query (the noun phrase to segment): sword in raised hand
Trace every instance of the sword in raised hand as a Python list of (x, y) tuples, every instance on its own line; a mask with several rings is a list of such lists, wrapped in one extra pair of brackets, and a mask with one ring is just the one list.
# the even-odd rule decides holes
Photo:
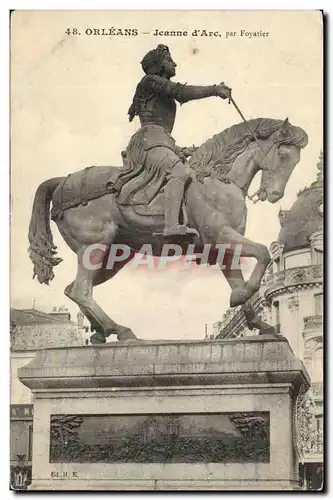
[(230, 101), (232, 103), (244, 122), (247, 128), (247, 129), (258, 146), (264, 155), (265, 155), (265, 153), (258, 141), (254, 133), (251, 129), (249, 125), (247, 120), (242, 112), (231, 95), (231, 91), (230, 93), (230, 95), (228, 98), (228, 102), (230, 105)]
[[(267, 153), (263, 150), (254, 133), (249, 125), (247, 120), (242, 112), (231, 95), (231, 91), (230, 89), (230, 94), (228, 98), (228, 102), (230, 105), (230, 101), (233, 104), (236, 110), (241, 117), (246, 126), (247, 129), (251, 136), (256, 143), (263, 154), (262, 162)], [(249, 199), (253, 201), (253, 203), (257, 203), (259, 200), (259, 196), (257, 200), (254, 200), (255, 196), (258, 196), (258, 191), (252, 195), (247, 195)]]

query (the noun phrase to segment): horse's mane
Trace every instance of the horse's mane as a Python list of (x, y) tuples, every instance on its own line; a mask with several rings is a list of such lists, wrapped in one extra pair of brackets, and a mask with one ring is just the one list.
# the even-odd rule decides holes
[[(204, 177), (213, 175), (223, 180), (232, 167), (234, 161), (254, 140), (248, 129), (248, 126), (258, 140), (263, 140), (267, 139), (275, 132), (282, 127), (283, 120), (264, 118), (257, 118), (248, 121), (247, 125), (243, 122), (232, 126), (217, 134), (203, 143), (198, 149), (189, 161), (189, 166), (195, 170), (197, 179), (202, 181)], [(287, 134), (283, 135), (278, 140), (279, 144), (294, 145), (304, 148), (307, 144), (308, 140), (307, 135), (301, 128), (289, 125)]]

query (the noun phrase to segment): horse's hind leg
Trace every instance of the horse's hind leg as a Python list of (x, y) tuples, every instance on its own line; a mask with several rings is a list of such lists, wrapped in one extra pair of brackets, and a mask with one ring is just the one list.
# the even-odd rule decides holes
[(105, 343), (105, 338), (113, 334), (117, 335), (118, 340), (127, 340), (136, 339), (136, 337), (130, 328), (118, 324), (111, 319), (96, 302), (93, 298), (93, 286), (101, 283), (113, 277), (128, 261), (118, 263), (111, 269), (107, 269), (103, 268), (95, 270), (87, 269), (82, 262), (82, 251), (78, 257), (78, 267), (76, 279), (65, 289), (65, 295), (75, 302), (90, 322), (95, 332), (91, 337), (91, 343)]

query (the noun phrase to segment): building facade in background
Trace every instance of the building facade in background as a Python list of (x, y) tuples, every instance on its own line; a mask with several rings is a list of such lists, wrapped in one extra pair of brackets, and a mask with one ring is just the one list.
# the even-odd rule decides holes
[[(303, 361), (311, 377), (311, 389), (309, 395), (311, 402), (312, 421), (307, 437), (304, 457), (300, 472), (303, 489), (317, 490), (321, 488), (323, 472), (323, 310), (323, 279), (324, 257), (323, 232), (323, 155), (321, 152), (317, 168), (317, 178), (310, 186), (303, 189), (298, 193), (297, 199), (289, 210), (280, 210), (279, 219), (281, 228), (277, 240), (270, 245), (272, 260), (268, 267), (260, 289), (251, 300), (253, 307), (268, 323), (275, 325), (276, 331), (287, 338), (296, 357)], [(221, 321), (214, 324), (214, 337), (219, 339), (253, 335), (245, 326), (245, 318), (240, 307), (227, 310)]]
[(33, 309), (10, 309), (10, 357), (11, 377), (10, 400), (10, 480), (11, 488), (15, 490), (25, 490), (31, 482), (32, 449), (33, 437), (33, 399), (31, 391), (19, 381), (17, 374), (19, 368), (27, 364), (34, 359), (37, 350), (53, 347), (65, 347), (86, 345), (90, 334), (83, 325), (83, 314), (79, 311), (77, 323), (72, 322), (68, 310), (63, 307), (54, 307), (52, 313), (46, 313)]

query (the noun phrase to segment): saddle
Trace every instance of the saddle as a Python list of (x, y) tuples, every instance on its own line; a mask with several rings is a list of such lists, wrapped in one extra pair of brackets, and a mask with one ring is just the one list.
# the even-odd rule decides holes
[[(92, 166), (69, 175), (59, 186), (54, 193), (52, 201), (51, 219), (55, 220), (62, 217), (64, 210), (78, 206), (86, 206), (90, 201), (106, 195), (112, 194), (112, 186), (109, 182), (110, 178), (115, 178), (119, 175), (121, 168), (108, 166)], [(120, 207), (129, 206), (139, 215), (146, 216), (164, 216), (165, 210), (164, 188), (165, 183), (161, 182), (158, 191), (150, 201), (147, 197), (147, 191), (139, 189), (135, 194), (135, 197), (129, 199), (129, 202), (120, 204)], [(126, 184), (124, 188), (123, 198), (126, 193)], [(133, 185), (128, 187), (133, 193)], [(127, 184), (133, 183), (137, 180), (134, 179)], [(185, 212), (185, 205), (182, 210)], [(117, 197), (116, 200), (119, 204)]]
[(51, 220), (54, 220), (60, 217), (61, 218), (64, 211), (70, 208), (82, 205), (85, 206), (92, 200), (101, 197), (110, 193), (110, 192), (106, 185), (112, 171), (115, 167), (107, 166), (92, 166), (80, 171), (68, 175), (55, 191), (52, 200)]

